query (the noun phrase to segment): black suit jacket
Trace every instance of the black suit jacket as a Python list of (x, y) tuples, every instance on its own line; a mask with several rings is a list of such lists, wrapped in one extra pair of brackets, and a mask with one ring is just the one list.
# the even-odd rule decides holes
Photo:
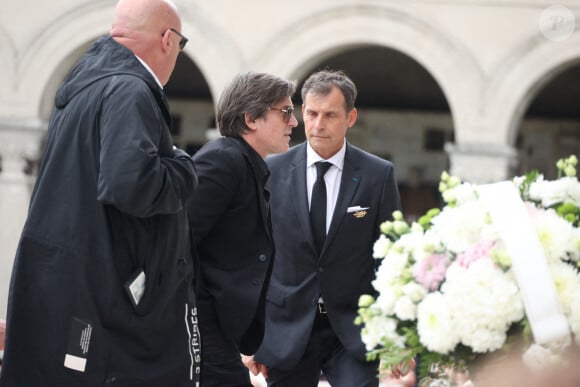
[[(360, 336), (360, 327), (354, 324), (360, 294), (374, 294), (371, 282), (374, 278), (376, 264), (372, 254), (373, 245), (380, 233), (379, 227), (382, 222), (392, 217), (392, 212), (400, 208), (400, 200), (393, 167), (391, 163), (361, 150), (347, 143), (339, 194), (329, 230), (320, 257), (317, 255), (311, 231), (306, 183), (306, 142), (290, 149), (287, 153), (274, 156), (266, 159), (272, 173), (268, 185), (272, 195), (271, 204), (273, 230), (276, 253), (272, 275), (267, 295), (265, 337), (255, 357), (257, 361), (276, 368), (289, 369), (295, 366), (304, 353), (317, 311), (317, 304), (320, 294), (324, 299), (331, 326), (345, 348), (361, 359), (365, 359), (365, 349)], [(363, 212), (348, 212), (349, 207), (369, 207)]]
[(273, 243), (269, 216), (268, 199), (269, 193), (263, 189), (269, 174), (264, 160), (241, 138), (222, 137), (207, 144), (193, 156), (200, 182), (189, 207), (190, 222), (197, 246), (201, 273), (199, 299), (212, 302), (216, 312), (222, 334), (237, 343), (243, 353), (254, 353), (263, 337), (263, 305), (273, 257)]

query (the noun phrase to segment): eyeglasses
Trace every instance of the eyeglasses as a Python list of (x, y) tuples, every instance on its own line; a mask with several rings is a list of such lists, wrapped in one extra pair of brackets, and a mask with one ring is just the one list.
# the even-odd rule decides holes
[(174, 28), (169, 28), (169, 30), (173, 32), (179, 36), (180, 38), (179, 45), (180, 51), (182, 51), (186, 45), (188, 41), (188, 38), (187, 38)]
[(288, 123), (290, 120), (294, 111), (294, 107), (279, 108), (269, 107), (268, 106), (268, 110), (273, 110), (281, 112), (285, 115), (282, 116), (286, 123)]

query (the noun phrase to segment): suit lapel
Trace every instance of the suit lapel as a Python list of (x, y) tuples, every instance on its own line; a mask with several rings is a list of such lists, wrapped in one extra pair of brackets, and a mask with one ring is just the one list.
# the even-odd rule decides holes
[(259, 206), (261, 215), (261, 219), (267, 234), (271, 239), (271, 228), (269, 214), (270, 209), (269, 206), (269, 199), (270, 193), (268, 189), (262, 186), (265, 177), (259, 170), (256, 165), (252, 162), (252, 157), (248, 153), (248, 151), (243, 144), (238, 142), (244, 140), (233, 139), (233, 143), (239, 148), (245, 157), (246, 161), (253, 173), (254, 177), (254, 182), (259, 199)]
[(350, 203), (360, 185), (361, 177), (358, 159), (347, 142), (347, 146), (344, 163), (340, 186), (339, 194), (327, 236), (323, 247), (321, 256), (323, 256), (327, 247), (333, 240), (342, 221), (346, 215), (346, 212)]
[(306, 143), (304, 143), (302, 147), (297, 152), (292, 164), (292, 169), (289, 178), (290, 189), (296, 213), (299, 220), (301, 229), (309, 241), (314, 251), (316, 250), (314, 243), (310, 221), (307, 193), (306, 172)]

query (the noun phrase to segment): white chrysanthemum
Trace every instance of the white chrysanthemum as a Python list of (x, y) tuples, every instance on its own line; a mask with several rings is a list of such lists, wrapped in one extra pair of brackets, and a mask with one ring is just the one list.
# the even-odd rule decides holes
[(490, 329), (484, 326), (477, 325), (460, 341), (465, 345), (470, 346), (475, 353), (485, 353), (494, 351), (501, 348), (504, 344), (507, 338), (507, 329), (505, 330)]
[(449, 250), (457, 253), (465, 250), (482, 239), (495, 240), (495, 233), (488, 222), (488, 216), (485, 208), (479, 201), (469, 201), (458, 207), (445, 207), (440, 214), (432, 219), (432, 231), (438, 234), (443, 242)]
[(431, 230), (427, 230), (424, 234), (419, 236), (415, 242), (414, 247), (412, 251), (412, 257), (415, 262), (418, 262), (422, 260), (430, 257), (435, 254), (445, 251), (445, 247), (441, 238), (437, 233)]
[(403, 321), (411, 321), (416, 319), (416, 311), (417, 307), (415, 303), (411, 299), (410, 297), (406, 296), (402, 296), (396, 301), (394, 310), (396, 317)]
[(430, 229), (425, 232), (423, 239), (423, 244), (424, 248), (430, 253), (436, 252), (440, 251), (445, 248), (442, 240), (440, 235)]
[(568, 251), (569, 257), (571, 261), (576, 262), (580, 261), (580, 228), (574, 228), (572, 232), (571, 240), (570, 245), (571, 249), (572, 250)]
[(398, 249), (391, 249), (382, 261), (376, 273), (375, 279), (372, 283), (374, 288), (381, 293), (384, 286), (390, 286), (394, 283), (399, 282), (403, 272), (408, 264), (408, 253), (396, 251)]
[(396, 242), (398, 246), (406, 251), (410, 251), (421, 250), (425, 242), (422, 228), (413, 228), (412, 226), (411, 231), (401, 236)]
[(472, 183), (463, 183), (455, 187), (444, 192), (451, 198), (454, 199), (456, 205), (462, 205), (470, 201), (476, 200), (475, 187)]
[(381, 289), (380, 294), (377, 298), (375, 304), (377, 308), (379, 308), (384, 315), (394, 315), (395, 311), (395, 305), (397, 301), (397, 288), (393, 286), (386, 286)]
[(454, 325), (451, 313), (444, 297), (440, 292), (434, 292), (428, 294), (422, 302), (418, 304), (417, 315), (417, 328), (421, 343), (431, 351), (443, 354), (446, 354), (453, 350), (459, 341)]
[(380, 235), (380, 236), (375, 242), (373, 246), (373, 258), (378, 259), (384, 258), (388, 252), (392, 244), (391, 240), (390, 240), (383, 234)]
[(580, 290), (580, 274), (572, 267), (567, 263), (560, 261), (559, 262), (555, 262), (549, 265), (550, 270), (559, 299), (564, 312), (569, 317), (572, 313), (572, 309), (578, 309), (579, 305), (574, 297)]
[(519, 291), (511, 275), (502, 271), (490, 259), (482, 259), (475, 262), (467, 269), (461, 267), (457, 264), (452, 264), (448, 271), (447, 279), (442, 287), (442, 291), (449, 303), (449, 309), (455, 322), (455, 328), (460, 341), (464, 344), (471, 347), (474, 351), (482, 353), (496, 350), (502, 346), (506, 338), (506, 333), (511, 324), (522, 319), (524, 315), (524, 309)]
[(551, 181), (546, 181), (542, 179), (538, 179), (530, 185), (529, 193), (530, 199), (541, 202), (542, 206), (549, 207), (555, 204), (569, 202), (580, 208), (580, 183), (576, 177), (565, 177)]
[(409, 260), (405, 263), (411, 265), (412, 261), (417, 262), (429, 257), (436, 253), (445, 249), (443, 242), (441, 240), (440, 236), (433, 232), (429, 231), (424, 233), (423, 228), (418, 225), (416, 227), (412, 227), (412, 231), (402, 236), (396, 243), (396, 247), (404, 251), (408, 252), (408, 256)]
[(421, 285), (415, 282), (410, 282), (406, 284), (405, 284), (402, 289), (403, 293), (407, 296), (415, 303), (417, 303), (424, 298), (427, 293), (427, 290)]
[(447, 203), (453, 203), (456, 205), (461, 205), (469, 201), (477, 199), (474, 190), (475, 186), (470, 183), (465, 182), (454, 187), (446, 189), (441, 193), (443, 200)]
[(361, 338), (366, 347), (366, 350), (369, 351), (388, 341), (400, 347), (404, 347), (404, 338), (396, 333), (397, 322), (395, 319), (382, 316), (376, 316), (365, 323), (365, 325), (361, 331)]
[(528, 204), (527, 208), (530, 218), (539, 240), (542, 246), (548, 262), (555, 262), (567, 257), (567, 252), (573, 251), (575, 234), (573, 225), (561, 217), (552, 209), (538, 209)]

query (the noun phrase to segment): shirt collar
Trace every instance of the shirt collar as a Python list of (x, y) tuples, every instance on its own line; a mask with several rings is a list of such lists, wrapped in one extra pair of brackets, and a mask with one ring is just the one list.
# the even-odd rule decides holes
[(263, 184), (265, 184), (270, 174), (269, 169), (265, 161), (255, 150), (252, 146), (247, 143), (243, 137), (232, 136), (233, 139), (240, 142), (245, 149), (249, 160), (252, 165), (258, 174), (263, 177)]
[(346, 140), (345, 138), (343, 145), (339, 151), (333, 156), (326, 160), (324, 159), (313, 150), (309, 142), (307, 142), (307, 167), (310, 167), (317, 162), (321, 161), (325, 161), (329, 162), (335, 166), (340, 170), (344, 169), (343, 168), (346, 149)]
[(163, 90), (163, 86), (156, 75), (155, 74), (151, 69), (139, 56), (135, 55), (135, 56), (150, 74), (152, 75), (156, 82), (159, 86), (161, 90)]

